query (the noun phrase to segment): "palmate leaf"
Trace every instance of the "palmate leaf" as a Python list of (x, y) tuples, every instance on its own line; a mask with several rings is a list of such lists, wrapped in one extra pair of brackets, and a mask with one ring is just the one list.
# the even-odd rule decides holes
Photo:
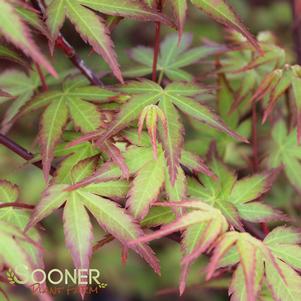
[(101, 17), (95, 14), (92, 10), (102, 13), (127, 17), (150, 21), (156, 21), (171, 25), (173, 24), (163, 15), (158, 13), (151, 9), (146, 7), (139, 1), (126, 0), (120, 1), (112, 0), (114, 1), (103, 0), (99, 1), (81, 0), (72, 1), (70, 0), (53, 0), (48, 7), (47, 12), (47, 24), (51, 34), (53, 42), (55, 41), (63, 24), (66, 17), (72, 22), (75, 28), (85, 42), (87, 42), (93, 47), (94, 51), (101, 55), (108, 64), (119, 81), (123, 82), (123, 80), (111, 39), (109, 35), (109, 31), (106, 27)]
[[(177, 35), (175, 34), (168, 35), (162, 42), (160, 46), (160, 51), (158, 60), (157, 69), (160, 73), (160, 79), (165, 75), (172, 80), (179, 80), (190, 81), (193, 79), (190, 74), (181, 68), (194, 64), (200, 60), (220, 52), (224, 49), (222, 47), (206, 46), (195, 47), (188, 50), (192, 42), (192, 37), (189, 33), (184, 33), (179, 42)], [(130, 55), (132, 59), (143, 66), (132, 67), (124, 72), (124, 75), (128, 77), (139, 77), (151, 74), (152, 70), (152, 65), (153, 49), (148, 47), (139, 46), (132, 49)]]
[[(157, 160), (153, 158), (151, 144), (147, 147), (138, 147), (132, 146), (122, 153), (126, 165), (127, 165), (130, 177), (135, 176), (131, 184), (128, 196), (127, 206), (132, 214), (138, 219), (143, 219), (149, 211), (154, 201), (156, 201), (163, 185), (165, 186), (166, 198), (171, 201), (178, 201), (184, 198), (186, 194), (186, 177), (183, 171), (179, 168), (175, 182), (172, 184), (170, 179), (168, 167), (163, 157), (163, 152), (160, 144), (158, 148), (158, 155)], [(102, 183), (113, 180), (120, 179), (123, 175), (120, 166), (112, 162), (108, 161), (99, 167), (93, 175), (68, 187), (67, 190), (71, 191), (91, 184)], [(188, 169), (191, 165), (193, 170), (200, 170), (212, 176), (212, 172), (204, 165), (199, 157), (186, 151), (183, 156), (189, 164)], [(137, 131), (135, 136), (138, 136)]]
[(192, 118), (229, 135), (240, 141), (248, 141), (243, 137), (230, 130), (217, 115), (204, 105), (193, 99), (193, 98), (207, 90), (195, 84), (175, 83), (168, 84), (164, 90), (157, 84), (147, 80), (141, 81), (132, 81), (118, 89), (122, 92), (132, 94), (131, 99), (125, 104), (121, 108), (119, 112), (106, 131), (100, 131), (89, 133), (70, 143), (70, 147), (88, 140), (96, 140), (98, 144), (102, 144), (107, 139), (111, 137), (121, 130), (129, 126), (131, 122), (138, 118), (138, 117), (146, 106), (159, 103), (159, 108), (164, 109), (167, 131), (167, 137), (163, 137), (162, 130), (160, 136), (167, 160), (172, 183), (174, 183), (177, 170), (179, 166), (179, 157), (181, 156), (183, 127), (180, 122), (176, 107)]
[(263, 174), (259, 174), (237, 180), (235, 175), (220, 162), (214, 159), (210, 167), (218, 179), (214, 179), (206, 177), (200, 176), (199, 179), (202, 184), (191, 178), (188, 181), (188, 195), (194, 198), (198, 198), (211, 205), (219, 209), (227, 219), (229, 223), (237, 229), (244, 230), (240, 220), (243, 219), (252, 222), (264, 222), (274, 220), (278, 218), (284, 218), (281, 214), (267, 205), (261, 203), (256, 200), (270, 189), (278, 171), (274, 170)]
[(87, 86), (70, 85), (65, 87), (63, 90), (51, 91), (36, 95), (23, 109), (18, 115), (21, 116), (30, 112), (38, 109), (47, 105), (47, 107), (42, 116), (40, 123), (40, 130), (39, 134), (41, 146), (43, 168), (45, 179), (47, 180), (55, 147), (62, 136), (63, 130), (69, 116), (70, 116), (76, 130), (79, 130), (83, 133), (94, 131), (100, 127), (102, 117), (95, 104), (91, 103), (103, 103), (112, 101), (116, 93), (109, 90), (97, 87)]
[[(66, 191), (68, 185), (62, 184), (53, 184), (47, 188), (35, 210), (26, 228), (29, 229), (64, 204), (64, 228), (66, 244), (70, 251), (76, 268), (88, 268), (90, 259), (92, 247), (92, 241), (93, 235), (90, 221), (87, 210), (92, 214), (103, 229), (112, 235), (121, 242), (124, 247), (129, 247), (128, 242), (141, 236), (143, 232), (126, 211), (113, 202), (108, 199), (102, 198), (102, 194), (107, 197), (116, 196), (116, 191), (111, 190), (111, 194), (105, 187), (94, 185), (84, 187), (71, 192)], [(72, 168), (72, 178), (75, 182), (87, 177), (92, 173), (96, 165), (95, 158), (92, 157), (81, 161)], [(152, 250), (145, 244), (140, 244), (131, 248), (145, 259), (158, 274), (160, 270), (158, 262)], [(120, 181), (113, 181), (112, 184), (118, 185)], [(119, 195), (124, 195), (123, 189)]]
[[(300, 235), (295, 229), (280, 227), (275, 229), (262, 241), (258, 240), (246, 233), (230, 232), (223, 235), (216, 246), (212, 257), (208, 267), (207, 279), (210, 279), (222, 258), (228, 254), (229, 250), (235, 250), (239, 256), (238, 265), (234, 274), (231, 286), (229, 292), (232, 295), (230, 300), (241, 300), (252, 301), (256, 300), (260, 292), (263, 283), (267, 284), (273, 295), (273, 300), (294, 300), (300, 293), (300, 287), (301, 277), (295, 272), (296, 266), (287, 259), (291, 256), (300, 261), (300, 247), (296, 244), (300, 242)], [(278, 234), (285, 239), (287, 237), (288, 245), (283, 244), (284, 248), (288, 247), (285, 251), (287, 258), (276, 253), (282, 248)]]
[(301, 154), (301, 148), (298, 143), (297, 140), (296, 130), (292, 130), (289, 134), (284, 121), (281, 120), (274, 125), (272, 132), (272, 140), (268, 144), (266, 150), (266, 165), (271, 168), (276, 168), (282, 166), (287, 177), (289, 181), (296, 190), (300, 193), (301, 191), (301, 187), (299, 177), (301, 174), (301, 166), (300, 162)]
[(22, 20), (14, 7), (10, 2), (4, 0), (0, 0), (0, 32), (3, 37), (7, 40), (12, 43), (18, 48), (22, 50), (25, 54), (31, 57), (36, 63), (40, 64), (51, 74), (55, 77), (57, 76), (57, 73), (47, 60), (42, 54), (36, 45), (31, 36), (30, 31), (26, 25)]
[[(159, 230), (153, 233), (145, 235), (129, 243), (134, 245), (138, 243), (147, 242), (154, 240), (178, 231), (184, 231), (183, 235), (183, 239), (181, 243), (183, 247), (183, 257), (181, 263), (180, 285), (179, 286), (181, 296), (185, 289), (187, 276), (189, 267), (193, 261), (194, 261), (203, 253), (208, 250), (221, 234), (225, 232), (228, 228), (228, 223), (220, 211), (200, 201), (185, 201), (176, 203), (172, 202), (156, 203), (157, 206), (176, 208), (188, 208), (193, 210), (179, 217), (170, 223), (162, 226)], [(167, 215), (168, 219), (171, 215)]]

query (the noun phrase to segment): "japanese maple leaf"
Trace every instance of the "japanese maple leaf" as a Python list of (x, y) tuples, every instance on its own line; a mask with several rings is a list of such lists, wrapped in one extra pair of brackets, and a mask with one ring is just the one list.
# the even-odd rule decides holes
[[(182, 245), (183, 257), (181, 261), (180, 285), (179, 287), (181, 296), (185, 289), (187, 276), (189, 267), (202, 253), (206, 252), (229, 227), (228, 223), (221, 211), (201, 201), (187, 200), (189, 201), (175, 202), (169, 202), (157, 203), (154, 205), (159, 206), (184, 209), (190, 210), (169, 223), (162, 226), (159, 230), (152, 233), (144, 235), (135, 240), (131, 241), (130, 245), (135, 245), (142, 242), (148, 242), (168, 235), (178, 231), (183, 231), (181, 245)], [(162, 214), (162, 211), (157, 213)]]
[[(133, 216), (138, 219), (143, 219), (147, 214), (151, 206), (157, 199), (163, 186), (167, 195), (167, 199), (175, 201), (182, 200), (186, 193), (186, 176), (180, 167), (174, 184), (171, 183), (168, 168), (164, 159), (164, 155), (161, 145), (158, 146), (158, 154), (155, 160), (153, 156), (151, 143), (149, 137), (144, 133), (142, 139), (138, 138), (137, 131), (125, 131), (122, 136), (135, 145), (130, 146), (122, 154), (130, 176), (135, 178), (131, 183), (128, 195), (128, 199), (126, 205)], [(99, 183), (121, 178), (123, 174), (120, 166), (112, 161), (107, 161), (99, 167), (93, 175), (82, 180), (66, 189), (70, 191), (94, 183)], [(212, 177), (213, 174), (199, 157), (187, 151), (183, 151), (181, 155), (180, 162), (185, 166), (192, 171), (203, 172)], [(135, 144), (141, 145), (138, 148)]]
[(49, 172), (53, 156), (53, 152), (62, 135), (64, 129), (69, 118), (71, 119), (75, 129), (80, 131), (83, 133), (94, 131), (100, 127), (102, 123), (102, 116), (98, 109), (96, 104), (113, 101), (112, 100), (116, 93), (103, 88), (92, 86), (84, 86), (75, 81), (76, 82), (71, 81), (66, 84), (62, 90), (55, 90), (42, 93), (37, 95), (27, 104), (23, 108), (19, 114), (21, 116), (30, 112), (41, 108), (47, 106), (42, 115), (40, 122), (39, 138), (40, 140), (44, 175), (46, 180), (48, 179)]
[[(224, 47), (217, 45), (217, 47), (211, 46), (202, 46), (189, 49), (192, 43), (192, 35), (185, 33), (182, 37), (180, 44), (178, 42), (177, 34), (168, 35), (162, 42), (160, 46), (160, 51), (158, 59), (157, 69), (159, 72), (159, 80), (160, 82), (165, 74), (170, 80), (177, 80), (192, 81), (194, 77), (183, 69), (188, 66), (194, 64), (200, 60), (223, 51)], [(124, 71), (124, 76), (129, 77), (141, 77), (152, 73), (153, 55), (153, 49), (149, 47), (139, 46), (130, 51), (130, 55), (132, 59), (143, 66), (132, 67), (128, 70)]]
[(292, 186), (301, 194), (300, 174), (301, 176), (301, 165), (300, 161), (301, 155), (301, 147), (297, 141), (296, 129), (291, 131), (289, 134), (285, 123), (283, 120), (279, 120), (274, 126), (272, 130), (272, 140), (266, 143), (266, 156), (265, 162), (268, 167), (271, 168), (283, 167), (284, 172)]
[(229, 232), (223, 235), (215, 246), (214, 252), (209, 264), (207, 272), (207, 279), (211, 278), (216, 268), (237, 265), (236, 269), (234, 273), (229, 292), (231, 296), (231, 300), (237, 300), (256, 301), (259, 296), (263, 283), (267, 284), (268, 288), (272, 292), (273, 300), (296, 300), (301, 292), (301, 276), (296, 272), (301, 270), (301, 262), (300, 233), (296, 229), (283, 227), (278, 227), (268, 234), (263, 241), (258, 240), (247, 233)]
[(122, 76), (113, 46), (113, 43), (109, 35), (109, 31), (101, 17), (94, 12), (98, 12), (110, 15), (121, 16), (140, 20), (161, 22), (171, 26), (173, 26), (172, 22), (165, 16), (152, 9), (146, 7), (141, 1), (131, 0), (100, 0), (96, 1), (86, 0), (52, 0), (47, 9), (47, 23), (53, 42), (55, 41), (63, 24), (66, 17), (71, 21), (83, 40), (91, 45), (96, 53), (100, 54), (110, 67), (118, 80), (123, 82)]
[[(112, 181), (106, 185), (91, 185), (69, 192), (65, 190), (69, 186), (65, 184), (53, 184), (46, 189), (41, 200), (36, 207), (27, 226), (28, 229), (35, 225), (64, 204), (63, 217), (64, 229), (66, 244), (71, 253), (75, 267), (78, 269), (88, 269), (92, 251), (93, 234), (92, 227), (88, 212), (92, 214), (103, 229), (115, 237), (126, 248), (130, 247), (143, 258), (153, 268), (156, 273), (160, 273), (158, 261), (150, 247), (145, 244), (141, 244), (134, 246), (129, 246), (128, 242), (133, 239), (137, 238), (143, 234), (142, 230), (129, 214), (117, 204), (104, 197), (116, 196), (119, 192), (113, 188), (118, 187), (119, 181)], [(75, 183), (92, 174), (97, 164), (97, 158), (92, 157), (81, 161), (72, 168), (71, 173), (72, 182), (69, 184)], [(120, 195), (124, 194), (121, 190)]]
[(184, 128), (182, 124), (179, 112), (180, 111), (198, 121), (227, 134), (241, 141), (248, 142), (245, 138), (237, 134), (229, 129), (220, 118), (207, 107), (195, 99), (197, 95), (201, 94), (207, 90), (198, 85), (179, 82), (175, 82), (168, 85), (164, 89), (156, 83), (146, 80), (130, 82), (119, 89), (120, 91), (131, 95), (130, 100), (122, 106), (120, 110), (106, 131), (98, 131), (89, 133), (80, 138), (73, 141), (70, 146), (75, 145), (88, 140), (96, 140), (96, 143), (101, 144), (107, 139), (115, 135), (121, 130), (129, 126), (133, 121), (137, 120), (144, 108), (149, 105), (157, 104), (164, 114), (166, 121), (166, 129), (159, 130), (159, 135), (167, 161), (172, 185), (175, 181), (179, 165), (179, 160), (183, 146), (183, 136)]
[(265, 222), (281, 218), (284, 218), (280, 213), (267, 205), (257, 201), (258, 198), (268, 191), (269, 191), (271, 187), (278, 170), (274, 170), (261, 174), (257, 174), (237, 180), (236, 175), (227, 168), (224, 164), (214, 158), (211, 165), (209, 165), (211, 169), (217, 177), (217, 180), (207, 177), (199, 176), (199, 182), (192, 178), (188, 178), (188, 195), (194, 198), (197, 198), (219, 209), (227, 219), (232, 226), (241, 231), (244, 231), (243, 226), (240, 220), (241, 219), (251, 222)]

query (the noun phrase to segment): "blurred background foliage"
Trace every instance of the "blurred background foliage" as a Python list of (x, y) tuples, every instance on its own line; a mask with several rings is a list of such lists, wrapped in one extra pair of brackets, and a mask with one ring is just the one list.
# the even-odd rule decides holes
[[(91, 266), (100, 270), (102, 277), (102, 281), (108, 283), (108, 287), (98, 295), (86, 296), (87, 300), (110, 300), (114, 301), (139, 300), (185, 300), (212, 301), (227, 300), (227, 289), (229, 282), (227, 275), (222, 279), (204, 283), (203, 278), (204, 268), (206, 264), (206, 257), (201, 257), (191, 270), (188, 283), (188, 288), (182, 299), (178, 295), (178, 284), (180, 253), (180, 248), (178, 244), (167, 239), (152, 243), (160, 259), (162, 267), (162, 277), (160, 278), (135, 255), (131, 252), (125, 266), (122, 265), (120, 257), (120, 247), (115, 241), (104, 246), (94, 254)], [(274, 31), (280, 45), (285, 48), (293, 61), (293, 45), (291, 33), (292, 23), (291, 9), (288, 0), (229, 0), (240, 15), (243, 21), (254, 35), (262, 31)], [(0, 146), (0, 178), (9, 180), (21, 187), (21, 199), (29, 203), (36, 204), (44, 188), (44, 181), (41, 170), (28, 164), (4, 147)], [(121, 67), (123, 71), (129, 70), (135, 63), (130, 59), (129, 54), (130, 49), (140, 45), (152, 47), (154, 39), (154, 25), (150, 23), (143, 23), (130, 20), (122, 20), (113, 31), (113, 38)], [(41, 230), (45, 252), (46, 270), (52, 268), (73, 269), (71, 257), (65, 246), (61, 219), (58, 211), (45, 220)], [(200, 46), (203, 39), (208, 39), (218, 42), (223, 42), (225, 34), (223, 28), (190, 6), (185, 31), (193, 34), (193, 46)], [(279, 180), (267, 197), (268, 201), (276, 207), (281, 208), (290, 214), (296, 224), (300, 225), (300, 217), (296, 212), (296, 208), (301, 205), (296, 194), (286, 181)], [(34, 139), (38, 126), (38, 114), (32, 114), (19, 120), (10, 132), (10, 136), (23, 146), (35, 153), (37, 149), (37, 143)], [(83, 43), (70, 24), (66, 23), (62, 32), (77, 50), (91, 68), (101, 76), (110, 71), (101, 58), (95, 54)], [(57, 71), (74, 68), (60, 51), (56, 50), (52, 61)], [(186, 147), (200, 154), (204, 154), (206, 150), (201, 148), (206, 143), (195, 143), (193, 131), (186, 131), (191, 139), (186, 142)], [(200, 76), (208, 69), (208, 61), (188, 69)], [(33, 299), (21, 288), (12, 299), (13, 301)], [(238, 164), (235, 155), (239, 150), (230, 146), (228, 162)], [(55, 296), (55, 300), (79, 300), (80, 296), (61, 296)], [(161, 39), (173, 31), (163, 26)], [(98, 241), (104, 236), (96, 225), (97, 232), (95, 236)], [(250, 129), (247, 124), (241, 132), (247, 136)], [(0, 107), (1, 116), (9, 104), (5, 104)], [(0, 66), (9, 70), (13, 65), (5, 63)], [(105, 81), (106, 85), (112, 83), (114, 79), (109, 76)], [(224, 143), (229, 143), (225, 137)], [(188, 125), (193, 129), (194, 125)]]

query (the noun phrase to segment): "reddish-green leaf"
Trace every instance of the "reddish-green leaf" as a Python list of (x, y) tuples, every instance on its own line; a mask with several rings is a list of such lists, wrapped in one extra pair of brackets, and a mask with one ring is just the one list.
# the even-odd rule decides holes
[(134, 246), (129, 246), (129, 241), (136, 239), (142, 234), (142, 232), (129, 215), (125, 213), (125, 211), (119, 207), (114, 203), (93, 194), (86, 192), (81, 191), (77, 193), (85, 200), (85, 204), (87, 207), (95, 217), (100, 225), (106, 230), (119, 240), (126, 246), (130, 247), (147, 261), (156, 273), (160, 273), (160, 270), (158, 262), (152, 250), (147, 245), (140, 243)]

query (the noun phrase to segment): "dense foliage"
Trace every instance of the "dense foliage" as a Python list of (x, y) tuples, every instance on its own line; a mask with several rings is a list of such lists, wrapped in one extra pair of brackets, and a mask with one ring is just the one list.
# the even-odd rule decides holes
[[(46, 291), (31, 296), (32, 281), (26, 282), (23, 287), (13, 282), (26, 276), (18, 270), (19, 265), (27, 265), (29, 274), (36, 269), (66, 268), (65, 262), (71, 258), (76, 269), (97, 268), (104, 272), (102, 276), (117, 292), (122, 284), (109, 274), (123, 273), (113, 257), (118, 257), (120, 247), (122, 264), (131, 266), (124, 275), (130, 275), (138, 267), (139, 286), (145, 286), (151, 277), (145, 268), (148, 264), (160, 280), (168, 276), (166, 270), (178, 277), (179, 293), (194, 300), (267, 300), (297, 301), (301, 294), (301, 236), (298, 228), (300, 224), (301, 162), (301, 69), (291, 49), (285, 49), (273, 33), (265, 31), (253, 36), (229, 4), (223, 0), (50, 0), (44, 1), (0, 0), (0, 56), (3, 69), (0, 74), (1, 133), (0, 228), (0, 299), (7, 300), (31, 300), (36, 297), (42, 300), (62, 300)], [(213, 40), (208, 34), (201, 42), (193, 43), (194, 29), (199, 22), (187, 20), (188, 11), (194, 16), (196, 10), (207, 16), (206, 24), (216, 21), (223, 30), (223, 39)], [(134, 19), (136, 31), (119, 39), (127, 41), (115, 51), (111, 32), (134, 23), (127, 19)], [(146, 46), (139, 31), (154, 30), (153, 46)], [(69, 33), (82, 50), (77, 52), (69, 42)], [(15, 166), (20, 163), (14, 153), (28, 162), (20, 169)], [(148, 296), (153, 300), (158, 286), (153, 285)], [(83, 285), (78, 293), (85, 299), (87, 286)], [(106, 266), (102, 256), (110, 257), (110, 266)], [(32, 153), (20, 145), (31, 145)], [(166, 281), (166, 287), (175, 285), (174, 281)], [(192, 29), (190, 34), (186, 29), (186, 21)], [(119, 242), (106, 252), (114, 240)], [(298, 13), (297, 0), (293, 12)], [(12, 134), (16, 139), (7, 138)]]

